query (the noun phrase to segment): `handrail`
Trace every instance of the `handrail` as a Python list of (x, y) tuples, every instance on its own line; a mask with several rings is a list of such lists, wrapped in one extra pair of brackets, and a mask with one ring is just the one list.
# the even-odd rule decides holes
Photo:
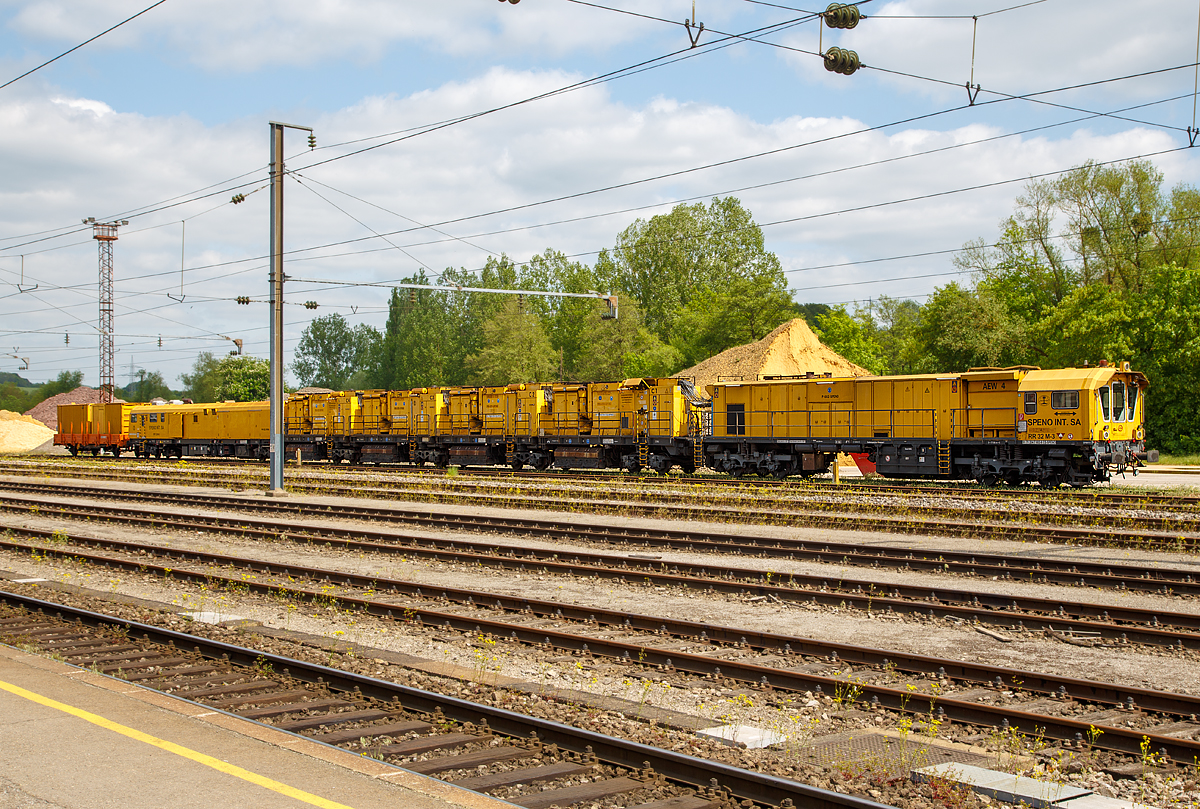
[[(728, 415), (724, 434), (731, 437), (739, 435), (775, 438), (801, 437), (857, 439), (933, 437), (937, 432), (939, 408), (861, 409), (827, 407), (818, 409), (760, 410), (740, 413), (742, 433), (729, 433)], [(950, 420), (950, 437), (958, 439), (974, 437), (1009, 437), (1016, 434), (1018, 419), (1018, 407), (999, 407), (987, 408), (965, 407), (944, 410)], [(977, 436), (969, 435), (972, 430), (985, 434)], [(928, 434), (915, 433), (924, 428)], [(897, 432), (914, 434), (897, 436)], [(888, 435), (875, 435), (885, 431)]]

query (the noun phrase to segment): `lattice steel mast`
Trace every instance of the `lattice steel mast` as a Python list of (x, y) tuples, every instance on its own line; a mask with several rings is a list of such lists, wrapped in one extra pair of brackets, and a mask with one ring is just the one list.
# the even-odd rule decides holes
[(113, 244), (118, 238), (118, 227), (128, 224), (128, 220), (100, 223), (92, 216), (82, 221), (93, 226), (93, 238), (98, 241), (99, 257), (99, 360), (101, 403), (107, 403), (112, 401), (115, 384), (115, 354), (113, 340)]

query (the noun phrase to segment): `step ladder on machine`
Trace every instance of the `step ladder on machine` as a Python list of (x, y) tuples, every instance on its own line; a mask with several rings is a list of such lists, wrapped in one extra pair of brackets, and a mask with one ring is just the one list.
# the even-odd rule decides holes
[(638, 420), (640, 423), (640, 428), (637, 432), (637, 442), (639, 465), (642, 469), (647, 468), (649, 459), (648, 434), (648, 425), (646, 417), (643, 413)]
[(937, 447), (938, 469), (939, 476), (951, 476), (951, 465), (950, 441), (937, 440)]

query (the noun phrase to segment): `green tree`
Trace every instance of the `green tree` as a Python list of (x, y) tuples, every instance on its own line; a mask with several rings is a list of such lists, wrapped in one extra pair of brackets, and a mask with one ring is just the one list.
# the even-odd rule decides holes
[[(82, 384), (83, 374), (77, 371), (61, 371), (57, 378), (36, 386), (32, 386), (17, 374), (5, 374), (0, 385), (0, 409), (20, 413), (31, 409), (46, 399), (58, 394), (72, 391)], [(32, 391), (23, 389), (33, 387)], [(28, 383), (22, 386), (22, 382)]]
[[(587, 379), (591, 372), (581, 364), (581, 354), (586, 344), (588, 334), (600, 321), (601, 314), (607, 309), (594, 299), (529, 296), (526, 300), (528, 307), (539, 315), (553, 348), (561, 356), (562, 377), (574, 379)], [(601, 291), (593, 268), (580, 262), (571, 261), (559, 251), (549, 250), (531, 259), (521, 276), (521, 287), (546, 291), (584, 294)]]
[(919, 338), (937, 370), (953, 370), (974, 365), (1036, 364), (1050, 367), (1126, 359), (1150, 378), (1151, 389), (1146, 401), (1147, 435), (1152, 444), (1173, 451), (1200, 449), (1200, 412), (1195, 391), (1200, 390), (1200, 324), (1200, 191), (1182, 184), (1164, 193), (1161, 173), (1147, 160), (1108, 166), (1087, 162), (1054, 181), (1031, 182), (1019, 198), (1013, 215), (1002, 223), (1002, 234), (993, 247), (978, 240), (967, 244), (956, 264), (975, 273), (972, 289), (952, 285), (939, 289), (922, 310)]
[(1146, 270), (1140, 293), (1123, 293), (1102, 282), (1077, 288), (1036, 327), (1037, 336), (1048, 346), (1047, 366), (1077, 366), (1103, 359), (1117, 361), (1128, 360), (1152, 381), (1146, 398), (1147, 434), (1153, 446), (1173, 452), (1189, 453), (1200, 452), (1200, 349), (1200, 268), (1181, 268), (1173, 264)]
[(496, 385), (519, 382), (536, 382), (554, 379), (557, 357), (537, 315), (522, 308), (522, 301), (508, 297), (482, 326), (483, 346), (479, 352), (466, 358), (466, 365), (475, 384)]
[[(636, 221), (619, 236), (613, 251), (602, 251), (597, 261), (596, 276), (606, 287), (630, 293), (643, 309), (644, 325), (666, 343), (680, 336), (675, 322), (686, 314), (687, 328), (703, 328), (705, 336), (687, 342), (684, 354), (718, 350), (763, 336), (791, 316), (792, 305), (778, 257), (766, 250), (762, 231), (736, 197), (714, 198), (707, 207), (701, 203), (676, 206), (670, 213)], [(715, 339), (724, 330), (734, 335), (727, 340)]]
[(925, 354), (929, 372), (950, 371), (964, 371), (972, 367), (1003, 367), (1027, 363), (1029, 340), (1026, 324), (1019, 318), (1014, 317), (1004, 302), (985, 287), (967, 290), (954, 282), (937, 289), (922, 309), (917, 333)]
[(149, 371), (139, 368), (136, 379), (119, 391), (119, 395), (128, 401), (137, 402), (147, 402), (154, 398), (171, 399), (175, 397), (174, 392), (166, 385), (161, 373), (156, 371)]
[(852, 317), (843, 306), (838, 306), (817, 317), (816, 334), (825, 345), (843, 357), (875, 374), (882, 374), (886, 368), (880, 346), (871, 335), (870, 318), (864, 311)]
[(605, 319), (600, 316), (608, 310), (600, 301), (589, 301), (590, 312), (581, 336), (575, 378), (584, 381), (614, 381), (637, 377), (654, 377), (667, 376), (685, 367), (685, 360), (677, 348), (663, 342), (642, 324), (642, 315), (636, 301), (631, 298), (622, 304), (619, 320)]
[(795, 310), (797, 315), (805, 320), (810, 329), (815, 329), (817, 325), (817, 317), (828, 312), (833, 308), (830, 305), (821, 303), (807, 303), (805, 304), (795, 304)]
[(7, 381), (0, 384), (0, 410), (6, 410), (21, 413), (34, 407), (37, 403), (33, 401), (33, 397), (24, 391), (15, 382)]
[(36, 393), (39, 402), (56, 395), (74, 390), (82, 384), (83, 374), (80, 370), (73, 371), (61, 371), (55, 380), (49, 381), (39, 386)]
[(351, 328), (340, 313), (315, 318), (303, 331), (291, 369), (302, 386), (318, 386), (338, 390), (349, 389), (355, 376), (368, 365), (371, 352), (382, 338), (377, 330), (366, 324), (360, 324)]
[(674, 322), (670, 342), (683, 356), (688, 366), (735, 346), (743, 345), (763, 338), (778, 326), (792, 317), (794, 309), (790, 294), (772, 278), (764, 275), (749, 278), (734, 275), (721, 288), (702, 290), (678, 314)]
[(246, 356), (226, 356), (217, 362), (215, 373), (216, 377), (214, 401), (260, 401), (268, 398), (270, 394), (270, 364), (268, 359)]
[(885, 374), (913, 374), (925, 370), (921, 342), (918, 335), (921, 319), (921, 307), (914, 301), (881, 296), (868, 303), (864, 310), (866, 317), (861, 319), (868, 334), (878, 346)]
[(211, 352), (202, 352), (197, 355), (191, 372), (182, 374), (179, 377), (184, 386), (183, 396), (191, 399), (195, 402), (218, 402), (217, 389), (218, 382), (217, 371), (220, 360)]
[[(457, 340), (448, 311), (447, 293), (431, 290), (393, 289), (389, 304), (389, 313), (383, 337), (369, 354), (368, 382), (371, 387), (397, 390), (450, 383), (450, 367), (455, 359), (454, 349)], [(402, 283), (429, 285), (429, 278), (422, 271)]]

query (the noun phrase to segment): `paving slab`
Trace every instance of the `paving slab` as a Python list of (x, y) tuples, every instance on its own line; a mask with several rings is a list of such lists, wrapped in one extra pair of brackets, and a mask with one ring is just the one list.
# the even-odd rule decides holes
[(1022, 803), (1037, 809), (1063, 809), (1067, 804), (1060, 803), (1092, 794), (1091, 790), (1012, 774), (954, 762), (948, 762), (912, 770), (913, 781), (945, 780), (967, 785), (974, 791), (1007, 803), (1017, 804)]
[(718, 741), (730, 746), (752, 749), (761, 749), (786, 742), (788, 737), (775, 731), (742, 724), (726, 724), (707, 728), (697, 731), (697, 735)]
[(511, 809), (511, 804), (317, 742), (313, 742), (215, 710), (9, 647), (0, 645), (0, 805), (60, 809), (211, 809), (215, 806), (253, 806), (257, 809), (293, 809), (312, 806), (329, 809)]

